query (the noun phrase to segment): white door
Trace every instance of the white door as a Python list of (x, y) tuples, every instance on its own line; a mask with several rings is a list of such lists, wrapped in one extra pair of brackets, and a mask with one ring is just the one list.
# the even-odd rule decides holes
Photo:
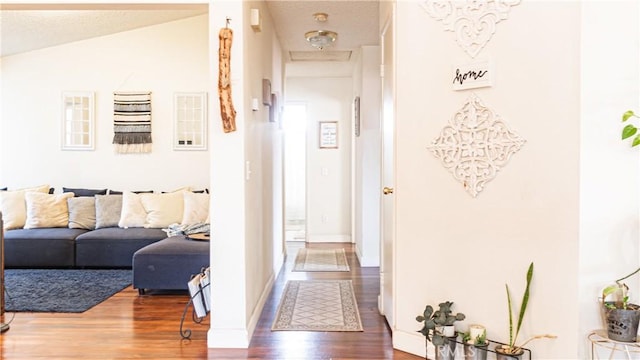
[(382, 238), (381, 247), (380, 284), (381, 293), (379, 306), (382, 313), (385, 317), (392, 331), (395, 329), (394, 317), (395, 313), (394, 308), (394, 241), (395, 231), (394, 227), (395, 221), (394, 217), (395, 211), (395, 197), (393, 193), (395, 168), (394, 170), (395, 126), (394, 68), (393, 25), (393, 16), (390, 16), (383, 29), (381, 40), (382, 62), (381, 74), (382, 82), (382, 164), (381, 168), (383, 192), (381, 208), (382, 215), (381, 228)]

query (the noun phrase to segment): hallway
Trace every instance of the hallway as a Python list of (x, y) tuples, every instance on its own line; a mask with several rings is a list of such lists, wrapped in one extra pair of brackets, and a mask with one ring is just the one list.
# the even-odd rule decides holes
[[(420, 359), (422, 358), (404, 352), (392, 350), (390, 332), (383, 317), (378, 314), (377, 299), (379, 292), (379, 267), (360, 268), (352, 243), (322, 243), (306, 244), (302, 242), (288, 242), (287, 247), (287, 259), (265, 306), (248, 350), (239, 350), (237, 354), (244, 353), (246, 359)], [(271, 327), (286, 280), (304, 280), (307, 279), (352, 279), (361, 318), (365, 332), (317, 332), (271, 331)], [(345, 247), (351, 272), (291, 272), (298, 249), (304, 246), (318, 248), (328, 248)], [(229, 352), (221, 352), (210, 348), (209, 358), (219, 358), (218, 356), (237, 358)], [(418, 323), (415, 330), (419, 329)]]

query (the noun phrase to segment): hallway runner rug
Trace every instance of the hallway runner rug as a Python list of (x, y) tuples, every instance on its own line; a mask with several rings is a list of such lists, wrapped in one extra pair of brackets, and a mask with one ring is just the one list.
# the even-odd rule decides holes
[(301, 248), (297, 254), (293, 271), (315, 271), (319, 272), (328, 271), (346, 272), (350, 271), (344, 248), (336, 249), (327, 249), (305, 248)]
[(80, 313), (90, 309), (130, 285), (132, 281), (132, 275), (131, 270), (71, 269), (6, 269), (4, 278), (6, 290), (5, 307), (7, 312), (41, 312), (64, 313)]
[(286, 284), (271, 331), (287, 330), (292, 331), (333, 331), (340, 332), (363, 331), (363, 329), (351, 280), (290, 280)]

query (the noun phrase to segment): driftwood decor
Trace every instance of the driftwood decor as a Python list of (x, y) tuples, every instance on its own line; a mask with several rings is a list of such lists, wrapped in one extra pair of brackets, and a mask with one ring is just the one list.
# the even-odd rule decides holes
[[(218, 87), (220, 104), (220, 108), (223, 127), (223, 132), (228, 133), (236, 130), (235, 118), (236, 114), (232, 101), (230, 74), (230, 53), (233, 36), (233, 31), (227, 27), (221, 29), (219, 33), (219, 78)], [(228, 26), (229, 19), (227, 19), (227, 24)]]

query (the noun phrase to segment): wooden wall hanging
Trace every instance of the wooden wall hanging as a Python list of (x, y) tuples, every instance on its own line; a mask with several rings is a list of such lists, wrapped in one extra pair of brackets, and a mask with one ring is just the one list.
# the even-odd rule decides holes
[(232, 30), (228, 28), (229, 18), (227, 18), (227, 26), (219, 31), (219, 78), (218, 87), (222, 122), (224, 132), (228, 133), (236, 130), (235, 118), (236, 114), (232, 101), (230, 74), (230, 53), (233, 36)]

